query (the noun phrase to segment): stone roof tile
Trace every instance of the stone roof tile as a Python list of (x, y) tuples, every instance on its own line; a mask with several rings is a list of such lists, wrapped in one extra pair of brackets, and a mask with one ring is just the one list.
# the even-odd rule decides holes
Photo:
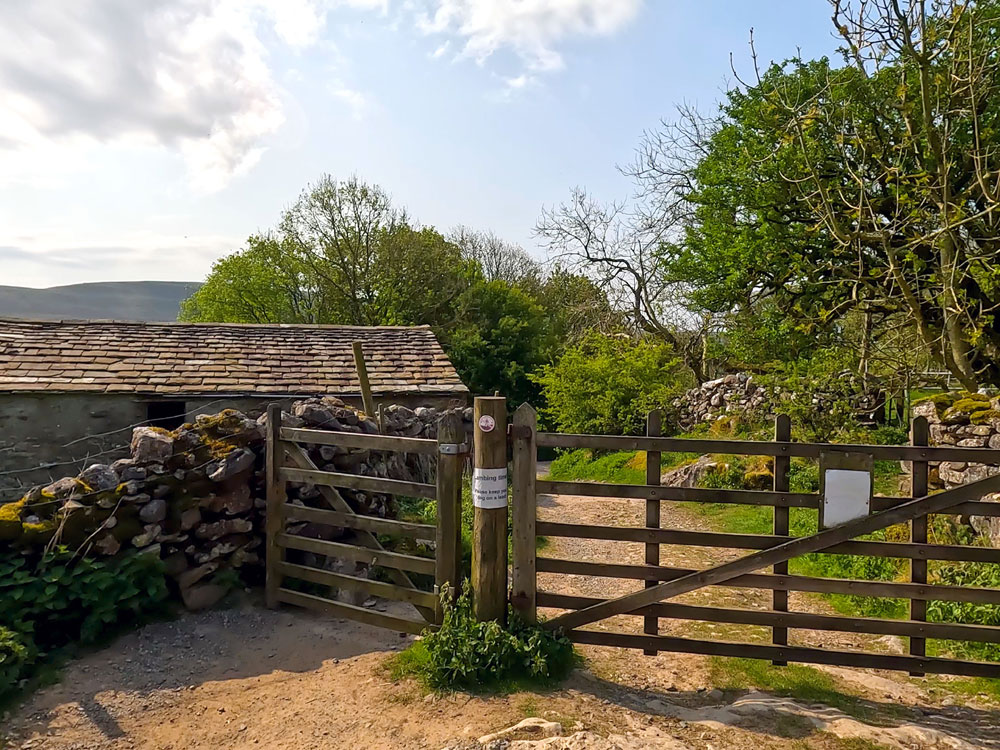
[(362, 341), (374, 395), (414, 392), (465, 396), (468, 392), (429, 327), (380, 327), (159, 323), (112, 321), (34, 321), (0, 318), (0, 391), (82, 391), (99, 392), (240, 394), (255, 395), (357, 394), (360, 390), (354, 366), (352, 342)]

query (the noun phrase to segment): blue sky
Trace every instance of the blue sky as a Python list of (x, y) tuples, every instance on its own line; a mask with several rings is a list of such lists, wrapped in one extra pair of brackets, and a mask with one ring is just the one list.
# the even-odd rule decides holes
[(530, 232), (542, 206), (561, 202), (577, 184), (607, 200), (626, 196), (630, 187), (614, 167), (629, 160), (643, 130), (654, 127), (682, 101), (711, 111), (732, 79), (730, 53), (740, 71), (751, 73), (747, 43), (752, 26), (761, 60), (828, 54), (834, 49), (827, 0), (143, 0), (5, 0), (0, 5), (0, 284), (39, 286), (102, 280), (201, 280), (215, 259), (239, 246), (248, 234), (270, 227), (303, 187), (322, 174), (357, 175), (383, 186), (419, 221), (445, 231), (458, 224), (494, 231), (538, 254)]

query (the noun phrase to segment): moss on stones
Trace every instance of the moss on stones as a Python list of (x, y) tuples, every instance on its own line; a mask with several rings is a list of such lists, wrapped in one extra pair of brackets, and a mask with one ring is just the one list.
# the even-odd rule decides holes
[(973, 412), (970, 416), (970, 422), (974, 425), (984, 425), (993, 423), (995, 421), (1000, 421), (1000, 411), (991, 408)]
[(23, 527), (21, 521), (21, 514), (27, 503), (28, 498), (24, 497), (19, 500), (11, 503), (0, 505), (0, 541), (16, 541), (23, 535)]

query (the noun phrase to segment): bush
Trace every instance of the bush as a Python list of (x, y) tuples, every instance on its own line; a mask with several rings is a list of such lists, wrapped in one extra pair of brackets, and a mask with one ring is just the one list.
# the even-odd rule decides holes
[(545, 366), (533, 379), (541, 385), (545, 404), (541, 414), (561, 431), (600, 434), (637, 434), (643, 432), (647, 414), (651, 409), (665, 410), (665, 429), (670, 427), (673, 401), (692, 384), (691, 378), (670, 346), (645, 339), (636, 340), (619, 336), (610, 336), (592, 332), (578, 344), (568, 349), (554, 365)]
[(434, 689), (507, 689), (522, 683), (549, 683), (564, 679), (576, 663), (576, 654), (569, 640), (526, 622), (513, 611), (509, 613), (507, 629), (496, 622), (478, 623), (473, 613), (471, 587), (467, 581), (454, 604), (446, 595), (442, 597), (443, 619), (441, 629), (430, 633), (396, 658), (393, 668), (394, 674), (413, 674)]
[(28, 669), (35, 659), (36, 654), (33, 642), (24, 635), (8, 628), (0, 626), (0, 700), (17, 688), (20, 681), (27, 673)]
[(107, 559), (78, 558), (66, 548), (56, 548), (34, 561), (12, 550), (0, 554), (0, 626), (32, 638), (43, 651), (75, 642), (92, 643), (99, 639), (112, 626), (144, 617), (158, 610), (167, 593), (162, 564), (158, 558), (147, 553)]

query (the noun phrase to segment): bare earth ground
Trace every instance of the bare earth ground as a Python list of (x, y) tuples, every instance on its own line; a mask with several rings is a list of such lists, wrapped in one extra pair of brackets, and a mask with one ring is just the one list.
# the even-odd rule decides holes
[[(497, 697), (426, 695), (412, 680), (394, 684), (381, 668), (388, 655), (411, 642), (395, 633), (290, 609), (275, 613), (245, 602), (234, 607), (151, 625), (67, 666), (60, 683), (37, 692), (3, 721), (0, 737), (10, 748), (130, 750), (179, 750), (183, 748), (479, 748), (476, 738), (534, 715), (558, 722), (574, 738), (515, 743), (511, 747), (594, 750), (745, 750), (767, 748), (850, 750), (881, 748), (1000, 748), (1000, 710), (984, 698), (952, 698), (940, 683), (872, 670), (824, 669), (859, 699), (866, 720), (857, 720), (830, 706), (812, 705), (746, 690), (713, 691), (711, 658), (671, 653), (648, 657), (637, 652), (583, 646), (586, 664), (558, 691)], [(563, 497), (541, 499), (540, 517), (584, 523), (642, 525), (641, 501)], [(553, 539), (542, 555), (596, 561), (642, 562), (642, 544)], [(641, 582), (541, 574), (540, 589), (598, 597), (626, 593)], [(660, 632), (698, 637), (765, 639), (764, 629), (663, 620)], [(763, 607), (770, 592), (718, 588), (686, 595), (683, 601)], [(719, 551), (663, 546), (661, 560), (675, 566), (704, 567), (721, 559)], [(793, 631), (793, 642), (860, 649), (863, 636)], [(665, 503), (663, 526), (696, 529), (697, 520)], [(619, 617), (598, 626), (639, 631), (639, 618)], [(792, 597), (793, 609), (825, 611), (820, 600)], [(889, 650), (899, 645), (885, 640), (874, 645)]]

